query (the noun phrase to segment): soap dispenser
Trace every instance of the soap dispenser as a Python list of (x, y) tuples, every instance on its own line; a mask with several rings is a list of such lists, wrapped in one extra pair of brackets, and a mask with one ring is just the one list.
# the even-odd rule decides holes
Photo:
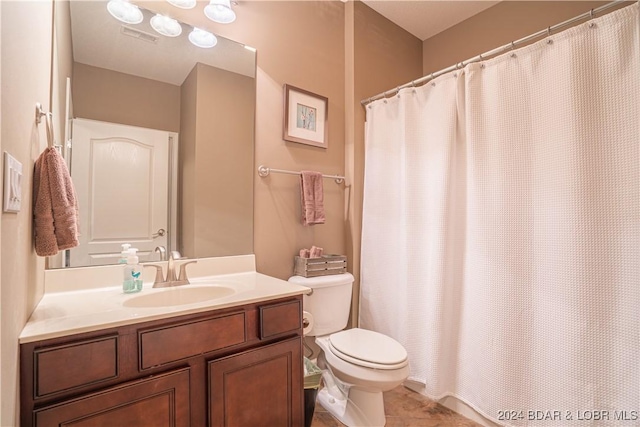
[(127, 252), (127, 263), (124, 268), (123, 293), (131, 293), (140, 292), (142, 289), (142, 268), (139, 264), (139, 259), (136, 253), (138, 249), (134, 248), (130, 248)]
[(125, 264), (127, 263), (127, 259), (131, 245), (132, 244), (125, 243), (120, 246), (122, 247), (121, 256), (119, 260), (118, 259), (118, 264)]

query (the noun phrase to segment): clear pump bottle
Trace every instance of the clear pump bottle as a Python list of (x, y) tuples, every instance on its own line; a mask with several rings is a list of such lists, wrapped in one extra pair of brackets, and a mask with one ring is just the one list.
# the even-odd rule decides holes
[(137, 249), (135, 248), (128, 249), (127, 263), (124, 268), (123, 293), (130, 293), (141, 292), (143, 283), (142, 276), (142, 268), (139, 264), (139, 259), (137, 255)]

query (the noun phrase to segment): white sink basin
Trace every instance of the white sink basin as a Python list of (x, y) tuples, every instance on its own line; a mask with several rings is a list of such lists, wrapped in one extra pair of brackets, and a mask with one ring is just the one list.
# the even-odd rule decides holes
[(200, 286), (196, 287), (188, 285), (183, 286), (163, 289), (154, 289), (143, 294), (126, 300), (123, 305), (127, 307), (135, 307), (139, 308), (150, 307), (176, 306), (208, 301), (225, 297), (233, 294), (237, 291), (232, 288), (224, 286)]

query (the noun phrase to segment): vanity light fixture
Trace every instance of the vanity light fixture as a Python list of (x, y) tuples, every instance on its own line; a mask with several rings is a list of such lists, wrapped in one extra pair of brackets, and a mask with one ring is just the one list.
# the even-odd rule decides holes
[(174, 19), (168, 17), (160, 14), (156, 14), (155, 16), (151, 18), (150, 23), (154, 30), (163, 35), (169, 37), (175, 37), (179, 36), (182, 32), (182, 27), (179, 22)]
[(253, 47), (248, 45), (244, 45), (244, 48), (249, 51), (254, 52), (258, 51), (257, 50), (257, 49)]
[(139, 8), (125, 0), (110, 0), (107, 5), (108, 12), (115, 18), (122, 22), (129, 24), (137, 24), (143, 21), (143, 14)]
[(217, 39), (215, 35), (207, 31), (194, 27), (193, 31), (189, 34), (188, 38), (191, 43), (198, 47), (205, 48), (209, 48), (214, 47), (217, 43)]
[(231, 23), (236, 20), (236, 15), (231, 6), (230, 0), (210, 0), (209, 4), (204, 8), (204, 12), (207, 18), (215, 22), (226, 24)]
[(176, 7), (183, 9), (191, 9), (195, 7), (196, 5), (196, 0), (167, 0), (167, 2)]

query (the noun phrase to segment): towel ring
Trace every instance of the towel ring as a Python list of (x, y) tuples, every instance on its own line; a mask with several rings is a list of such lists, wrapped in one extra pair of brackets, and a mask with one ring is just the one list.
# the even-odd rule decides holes
[(40, 124), (41, 122), (42, 116), (46, 116), (48, 114), (42, 109), (42, 105), (40, 103), (36, 103), (35, 108), (35, 116), (36, 124)]

